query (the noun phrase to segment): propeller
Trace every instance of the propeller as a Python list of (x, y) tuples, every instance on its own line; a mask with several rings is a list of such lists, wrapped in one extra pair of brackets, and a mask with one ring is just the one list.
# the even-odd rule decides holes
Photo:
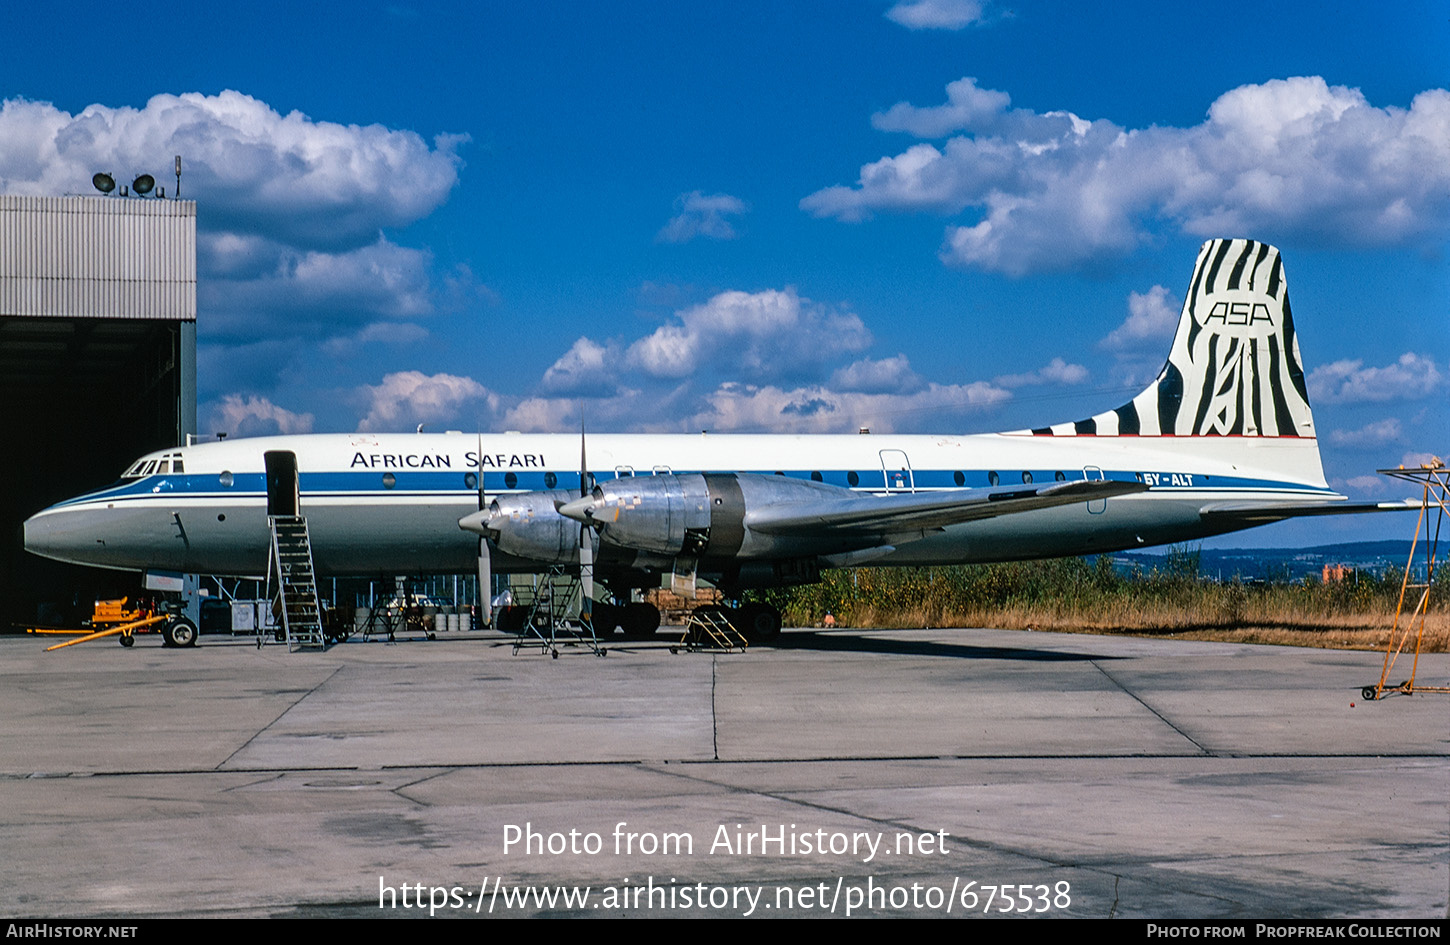
[[(592, 625), (592, 610), (594, 586), (593, 536), (591, 527), (587, 524), (582, 524), (580, 533), (581, 616)], [(593, 491), (593, 480), (588, 471), (585, 428), (581, 416), (580, 496), (582, 500)]]
[[(491, 551), (487, 537), (480, 533), (477, 565), (478, 573), (478, 597), (480, 617), (483, 625), (489, 625), (492, 620), (492, 578)], [(482, 463), (481, 434), (478, 440), (478, 451), (476, 455), (480, 458), (477, 470), (478, 508), (481, 518), (486, 508), (486, 500)]]

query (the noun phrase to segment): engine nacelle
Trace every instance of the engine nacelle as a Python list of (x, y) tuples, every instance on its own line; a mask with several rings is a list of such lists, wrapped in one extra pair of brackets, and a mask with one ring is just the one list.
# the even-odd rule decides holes
[(782, 536), (750, 531), (748, 511), (776, 505), (836, 498), (851, 494), (840, 487), (774, 476), (751, 474), (665, 474), (652, 476), (626, 477), (599, 484), (587, 498), (569, 503), (563, 510), (572, 518), (589, 523), (600, 533), (602, 544), (668, 558), (729, 560), (797, 557), (837, 553), (862, 547), (862, 542), (836, 536)]
[(578, 523), (560, 515), (555, 503), (567, 502), (577, 497), (574, 493), (561, 490), (500, 495), (491, 501), (483, 526), (499, 550), (507, 554), (549, 564), (577, 564), (579, 560), (580, 529)]
[(709, 543), (711, 527), (711, 498), (705, 475), (668, 475), (624, 477), (598, 485), (593, 491), (592, 520), (604, 541), (612, 545), (670, 557), (681, 555), (698, 557)]

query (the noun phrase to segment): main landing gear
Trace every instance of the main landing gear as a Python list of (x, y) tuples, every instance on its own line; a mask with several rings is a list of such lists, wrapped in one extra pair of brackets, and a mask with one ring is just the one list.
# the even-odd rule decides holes
[(188, 618), (178, 616), (164, 626), (162, 632), (165, 646), (178, 647), (190, 647), (195, 646), (199, 635), (198, 627)]

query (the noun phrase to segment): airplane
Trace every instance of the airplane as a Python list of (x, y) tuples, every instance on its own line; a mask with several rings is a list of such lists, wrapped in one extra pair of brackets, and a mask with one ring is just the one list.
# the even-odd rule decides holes
[[(56, 560), (108, 568), (245, 576), (264, 574), (268, 560), (267, 477), (274, 460), (295, 469), (319, 575), (477, 572), (486, 621), (492, 573), (578, 569), (589, 602), (601, 583), (610, 598), (592, 605), (594, 622), (635, 635), (654, 633), (660, 616), (650, 605), (628, 602), (633, 589), (671, 584), (689, 595), (703, 577), (734, 598), (747, 589), (815, 582), (827, 567), (943, 565), (1083, 555), (1189, 541), (1299, 516), (1405, 509), (1404, 502), (1350, 502), (1325, 482), (1281, 256), (1273, 245), (1246, 239), (1215, 239), (1201, 246), (1168, 358), (1154, 382), (1124, 405), (1077, 421), (1002, 433), (967, 435), (722, 435), (424, 434), (315, 434), (220, 440), (162, 450), (139, 458), (114, 485), (52, 505), (24, 522), (25, 548)], [(732, 612), (753, 640), (771, 639), (780, 629), (780, 612), (755, 602)]]

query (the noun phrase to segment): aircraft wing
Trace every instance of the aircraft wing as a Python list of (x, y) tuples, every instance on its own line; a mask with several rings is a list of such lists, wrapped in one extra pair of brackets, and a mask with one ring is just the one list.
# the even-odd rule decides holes
[(1205, 522), (1237, 523), (1242, 527), (1279, 521), (1299, 517), (1418, 510), (1421, 506), (1420, 500), (1406, 500), (1374, 502), (1299, 502), (1244, 504), (1223, 503), (1205, 506), (1199, 513)]
[(751, 530), (776, 535), (811, 536), (864, 536), (942, 528), (948, 525), (1143, 492), (1149, 487), (1141, 483), (1101, 480), (1056, 483), (1013, 489), (972, 489), (880, 495), (860, 494), (838, 497), (824, 497), (808, 502), (794, 501), (751, 510), (744, 521)]

